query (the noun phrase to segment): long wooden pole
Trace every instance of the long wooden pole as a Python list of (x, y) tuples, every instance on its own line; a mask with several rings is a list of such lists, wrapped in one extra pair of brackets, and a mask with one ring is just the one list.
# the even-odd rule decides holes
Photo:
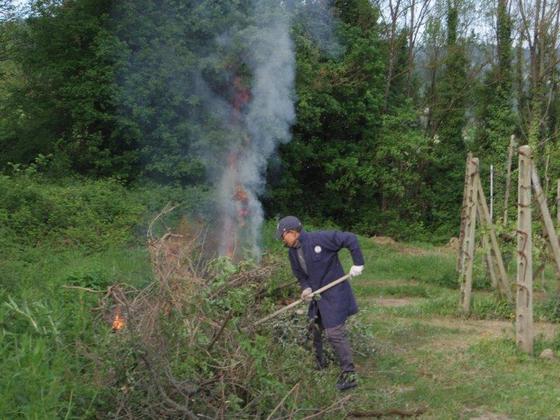
[(508, 219), (508, 213), (509, 199), (511, 187), (511, 172), (514, 149), (516, 141), (515, 139), (515, 135), (511, 135), (508, 151), (507, 168), (506, 183), (504, 201), (504, 208), (503, 221), (504, 225), (507, 225)]
[(490, 219), (491, 223), (493, 220), (494, 210), (494, 167), (491, 163), (490, 168), (490, 210), (489, 208)]
[(476, 177), (478, 174), (479, 163), (478, 158), (472, 158), (469, 162), (469, 184), (467, 194), (465, 229), (465, 244), (463, 252), (462, 265), (462, 270), (460, 274), (460, 284), (461, 288), (460, 299), (460, 306), (464, 313), (470, 312), (470, 307), (472, 288), (472, 273), (475, 249), (475, 234), (477, 207), (477, 188)]
[(560, 179), (558, 179), (557, 182), (557, 198), (556, 202), (557, 208), (557, 227), (560, 227)]
[(545, 195), (541, 186), (535, 163), (533, 163), (531, 173), (532, 184), (539, 207), (540, 213), (549, 242), (556, 265), (557, 274), (560, 278), (560, 245), (547, 204)]
[(463, 255), (465, 244), (465, 226), (467, 215), (467, 200), (470, 183), (471, 179), (469, 173), (469, 164), (473, 157), (470, 151), (467, 156), (465, 167), (464, 185), (463, 200), (461, 210), (461, 219), (459, 237), (459, 242), (457, 256), (456, 269), (459, 274), (461, 274), (463, 270), (464, 255)]
[[(255, 326), (259, 325), (275, 317), (304, 302), (304, 299), (300, 299), (282, 308), (254, 323)], [(350, 274), (347, 274), (322, 287), (311, 293), (311, 298), (318, 295), (323, 292), (345, 281), (351, 277)]]
[[(496, 273), (494, 260), (492, 256), (492, 252), (489, 241), (488, 234), (484, 232), (482, 239), (483, 246), (485, 253), (485, 257), (488, 271), (490, 276), (491, 284), (494, 289), (500, 290), (500, 286), (498, 283)], [(479, 209), (478, 214), (479, 219), (482, 220), (482, 216)]]
[(517, 268), (516, 341), (518, 347), (523, 351), (529, 353), (533, 353), (533, 319), (532, 296), (533, 291), (532, 264), (532, 238), (531, 215), (531, 150), (529, 146), (522, 146), (519, 150), (519, 170), (518, 201)]
[[(485, 259), (487, 267), (491, 282), (492, 289), (498, 289), (499, 286), (497, 280), (496, 276), (495, 263), (492, 257), (492, 252), (487, 232), (484, 232), (482, 236), (482, 243), (483, 249), (485, 253)], [(479, 201), (477, 208), (477, 216), (482, 225), (483, 218), (481, 206)]]
[(514, 301), (510, 287), (510, 283), (499, 246), (496, 231), (491, 219), (482, 185), (479, 177), (477, 174), (475, 181), (477, 185), (478, 201), (482, 214), (481, 223), (484, 223), (489, 232), (490, 247), (495, 264), (496, 262), (498, 286), (499, 286), (498, 290), (511, 302)]

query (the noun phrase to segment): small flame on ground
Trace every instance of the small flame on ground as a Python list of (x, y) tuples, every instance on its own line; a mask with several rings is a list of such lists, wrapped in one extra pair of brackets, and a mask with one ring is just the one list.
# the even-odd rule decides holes
[(115, 311), (115, 315), (112, 323), (112, 327), (113, 331), (118, 331), (124, 328), (126, 325), (124, 317), (121, 315), (121, 311), (120, 307), (117, 307)]

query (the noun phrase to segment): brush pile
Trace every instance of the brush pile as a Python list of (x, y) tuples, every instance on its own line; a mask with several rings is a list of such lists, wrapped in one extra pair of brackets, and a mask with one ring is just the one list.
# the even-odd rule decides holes
[(114, 418), (209, 418), (258, 417), (275, 410), (275, 417), (317, 413), (321, 407), (298, 409), (297, 396), (282, 398), (293, 391), (296, 383), (298, 389), (303, 375), (310, 379), (314, 374), (301, 366), (302, 359), (311, 357), (302, 346), (302, 337), (295, 338), (301, 331), (305, 331), (304, 317), (295, 315), (255, 330), (252, 326), (255, 321), (271, 311), (278, 302), (288, 301), (288, 296), (298, 296), (284, 261), (268, 257), (258, 266), (246, 262), (235, 265), (227, 258), (208, 260), (205, 255), (202, 231), (173, 233), (168, 231), (157, 238), (153, 233), (155, 222), (172, 209), (166, 209), (152, 223), (148, 232), (148, 244), (155, 280), (141, 291), (124, 285), (112, 285), (102, 302), (105, 322), (110, 321), (113, 331), (108, 338), (109, 344), (104, 355), (104, 385), (111, 390), (110, 397), (112, 409), (109, 415)]

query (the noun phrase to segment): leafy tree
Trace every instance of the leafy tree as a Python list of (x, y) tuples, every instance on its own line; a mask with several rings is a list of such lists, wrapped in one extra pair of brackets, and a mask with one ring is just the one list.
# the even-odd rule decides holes
[(433, 148), (434, 158), (432, 167), (427, 176), (428, 185), (433, 185), (433, 196), (431, 200), (431, 222), (440, 227), (443, 233), (447, 234), (458, 225), (458, 216), (462, 198), (464, 171), (464, 163), (466, 156), (466, 148), (462, 133), (466, 123), (466, 111), (469, 87), (467, 80), (467, 60), (464, 41), (458, 38), (459, 14), (459, 0), (448, 0), (447, 5), (447, 28), (446, 55), (441, 76), (437, 84), (437, 100), (434, 105), (433, 116), (435, 127), (435, 132)]
[[(336, 2), (336, 12), (340, 20), (339, 36), (345, 48), (344, 54), (333, 58), (322, 54), (320, 47), (305, 35), (304, 27), (297, 28), (294, 35), (297, 48), (297, 61), (296, 82), (298, 99), (297, 106), (298, 121), (293, 130), (294, 137), (291, 143), (281, 147), (282, 166), (273, 166), (269, 172), (270, 187), (266, 203), (269, 214), (296, 213), (319, 219), (325, 216), (340, 223), (344, 220), (349, 225), (358, 220), (362, 204), (371, 194), (372, 170), (369, 165), (374, 148), (379, 122), (376, 118), (379, 114), (382, 103), (383, 90), (381, 46), (376, 25), (377, 12), (367, 0)], [(300, 200), (311, 195), (314, 200)]]
[(68, 162), (74, 170), (83, 174), (128, 176), (133, 171), (135, 156), (133, 138), (119, 135), (115, 113), (114, 91), (115, 67), (114, 62), (115, 50), (119, 48), (119, 41), (107, 31), (107, 21), (112, 4), (111, 0), (80, 0), (63, 2), (37, 1), (33, 3), (32, 14), (12, 34), (13, 49), (11, 56), (21, 72), (24, 83), (13, 85), (9, 100), (3, 105), (11, 111), (11, 129), (0, 128), (0, 144), (6, 151), (0, 163), (5, 165), (7, 161), (31, 162), (37, 154), (55, 153), (57, 159)]
[(497, 165), (499, 171), (503, 170), (506, 155), (510, 137), (514, 133), (516, 122), (513, 110), (513, 86), (512, 63), (513, 52), (512, 47), (512, 21), (507, 9), (507, 2), (502, 0), (498, 2), (497, 15), (497, 54), (496, 61), (486, 76), (480, 93), (478, 97), (476, 148), (477, 153), (485, 156), (486, 160)]

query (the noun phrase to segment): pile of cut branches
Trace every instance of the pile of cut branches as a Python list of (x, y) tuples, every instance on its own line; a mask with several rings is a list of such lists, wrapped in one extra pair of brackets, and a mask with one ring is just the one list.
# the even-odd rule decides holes
[[(298, 408), (297, 394), (303, 376), (313, 376), (300, 367), (294, 369), (307, 354), (300, 342), (288, 340), (279, 345), (284, 333), (278, 334), (279, 329), (286, 330), (295, 327), (281, 322), (268, 325), (258, 332), (253, 329), (254, 322), (272, 309), (276, 301), (283, 296), (296, 295), (284, 261), (280, 262), (271, 255), (257, 266), (248, 262), (235, 265), (228, 258), (205, 259), (203, 231), (192, 234), (166, 232), (157, 238), (153, 233), (154, 224), (173, 209), (167, 207), (152, 223), (148, 232), (148, 244), (155, 280), (140, 291), (123, 285), (113, 285), (103, 300), (106, 317), (112, 317), (114, 333), (104, 356), (106, 363), (105, 383), (111, 390), (111, 416), (117, 418), (199, 418), (258, 417), (271, 413), (276, 417), (321, 413), (321, 408)], [(332, 411), (341, 407), (328, 399), (323, 402)], [(115, 326), (115, 314), (122, 316), (122, 322)]]

